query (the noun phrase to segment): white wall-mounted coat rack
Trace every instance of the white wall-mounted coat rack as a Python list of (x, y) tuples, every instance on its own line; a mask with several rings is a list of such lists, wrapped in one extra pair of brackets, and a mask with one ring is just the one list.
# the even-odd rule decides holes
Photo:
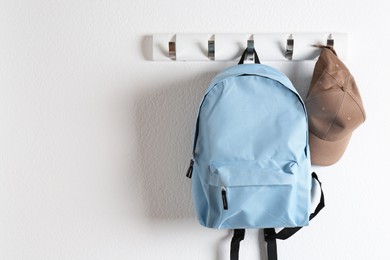
[(271, 33), (265, 33), (261, 34), (153, 34), (153, 61), (208, 61), (212, 60), (219, 61), (227, 61), (238, 60), (245, 49), (255, 48), (261, 61), (315, 60), (319, 56), (320, 50), (314, 45), (333, 45), (339, 57), (343, 60), (347, 59), (347, 34), (343, 33), (279, 33), (275, 34)]

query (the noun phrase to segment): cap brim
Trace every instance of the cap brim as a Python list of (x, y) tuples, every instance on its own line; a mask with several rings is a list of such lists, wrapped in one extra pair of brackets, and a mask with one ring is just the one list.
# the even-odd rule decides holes
[(319, 138), (310, 132), (309, 138), (310, 150), (311, 162), (313, 165), (324, 166), (328, 166), (333, 164), (337, 162), (341, 158), (345, 151), (351, 137), (352, 133), (340, 140), (336, 141), (326, 141)]

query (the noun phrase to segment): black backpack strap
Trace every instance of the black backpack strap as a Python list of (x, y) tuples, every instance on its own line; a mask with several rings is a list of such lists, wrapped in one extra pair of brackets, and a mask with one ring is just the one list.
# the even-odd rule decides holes
[(245, 229), (234, 229), (234, 234), (231, 241), (230, 260), (238, 260), (239, 258), (239, 251), (240, 243), (245, 237)]
[(274, 228), (267, 228), (265, 229), (264, 230), (264, 237), (267, 244), (267, 250), (268, 260), (277, 260), (277, 246), (276, 239), (274, 236), (276, 235), (275, 230)]
[[(264, 236), (265, 240), (267, 243), (268, 260), (277, 260), (277, 254), (276, 239), (279, 239), (284, 240), (290, 237), (300, 230), (303, 227), (293, 227), (291, 228), (285, 228), (280, 231), (276, 233), (274, 228), (269, 228), (264, 230)], [(318, 182), (321, 190), (321, 197), (319, 203), (316, 208), (314, 212), (309, 216), (309, 220), (312, 220), (325, 206), (324, 196), (322, 188), (322, 184), (319, 180), (318, 177), (314, 171), (312, 174), (312, 178)]]
[(325, 206), (325, 201), (322, 187), (322, 183), (320, 182), (316, 173), (314, 171), (312, 174), (312, 178), (318, 182), (320, 187), (321, 195), (319, 203), (316, 208), (314, 212), (309, 216), (309, 220), (313, 219)]

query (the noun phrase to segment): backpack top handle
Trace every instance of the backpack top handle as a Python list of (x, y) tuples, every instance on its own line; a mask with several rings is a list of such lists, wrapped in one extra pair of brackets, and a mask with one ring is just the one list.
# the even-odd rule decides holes
[(242, 55), (238, 64), (240, 65), (243, 64), (247, 57), (249, 52), (252, 51), (253, 51), (254, 57), (254, 63), (257, 64), (261, 64), (257, 53), (254, 47), (250, 48), (248, 46), (244, 51)]

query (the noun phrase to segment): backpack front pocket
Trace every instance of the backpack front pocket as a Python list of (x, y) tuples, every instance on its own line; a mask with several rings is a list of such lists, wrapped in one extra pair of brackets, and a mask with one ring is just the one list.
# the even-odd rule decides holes
[(259, 227), (263, 228), (270, 227), (281, 227), (294, 226), (297, 224), (290, 212), (296, 212), (292, 207), (296, 207), (294, 183), (296, 182), (296, 177), (293, 172), (296, 167), (296, 162), (285, 162), (281, 168), (276, 164), (263, 164), (256, 161), (238, 162), (220, 164), (214, 163), (209, 166), (210, 172), (209, 177), (210, 207), (216, 210), (210, 212), (210, 219), (214, 222), (215, 227), (220, 228), (233, 228), (238, 226), (242, 228)]
[(222, 163), (216, 163), (210, 164), (210, 177), (209, 181), (210, 185), (223, 186), (245, 186), (268, 185), (286, 185), (291, 184), (294, 179), (294, 172), (297, 167), (295, 162), (287, 162), (281, 167), (275, 163), (260, 163), (256, 161), (246, 161), (244, 162)]

